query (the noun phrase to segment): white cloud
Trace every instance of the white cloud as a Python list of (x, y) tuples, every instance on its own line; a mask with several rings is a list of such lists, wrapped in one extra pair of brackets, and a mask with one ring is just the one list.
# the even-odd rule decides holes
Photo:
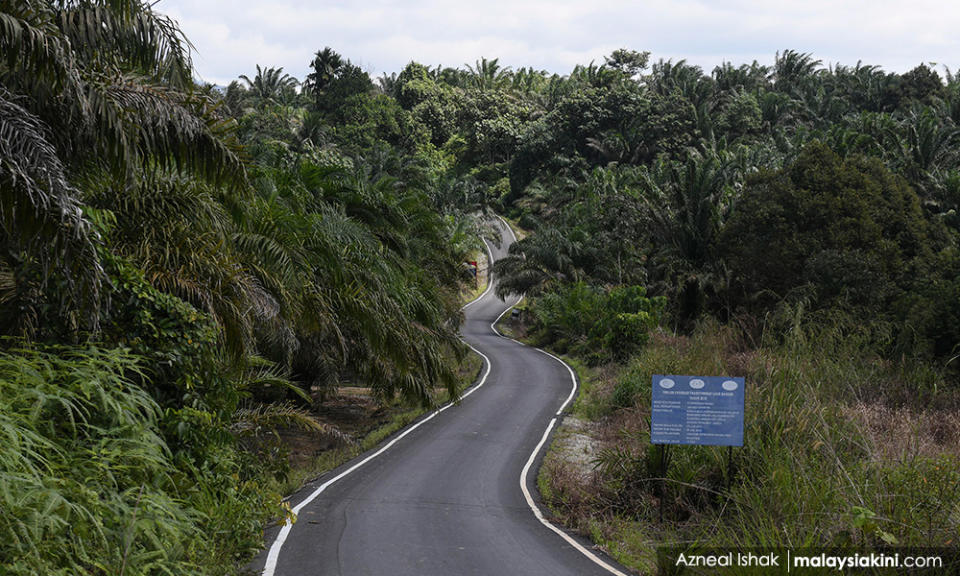
[(336, 1), (282, 0), (163, 0), (156, 8), (176, 18), (197, 49), (196, 67), (203, 78), (220, 84), (253, 71), (256, 65), (283, 66), (285, 71), (302, 79), (314, 52), (327, 45), (374, 73), (399, 71), (410, 59), (432, 65), (459, 66), (482, 57), (500, 57), (502, 65), (543, 68), (565, 74), (575, 65), (599, 61), (616, 46), (651, 51), (655, 58), (685, 59), (708, 70), (723, 61), (772, 63), (775, 52), (788, 48), (812, 53), (826, 64), (863, 62), (902, 72), (924, 61), (959, 66), (960, 37), (954, 33), (960, 21), (960, 6), (928, 0), (903, 1), (837, 1), (815, 0), (774, 2), (754, 0), (711, 1), (531, 0), (491, 0), (483, 4), (430, 0), (368, 0), (361, 5)]

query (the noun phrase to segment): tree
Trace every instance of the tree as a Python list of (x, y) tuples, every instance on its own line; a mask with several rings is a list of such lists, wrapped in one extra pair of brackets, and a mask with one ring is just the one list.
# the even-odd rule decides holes
[(923, 64), (922, 64), (903, 74), (900, 78), (899, 93), (901, 106), (908, 105), (914, 102), (926, 105), (932, 105), (942, 98), (945, 92), (943, 82), (937, 72)]
[(398, 95), (398, 75), (394, 72), (389, 75), (384, 72), (377, 79), (377, 88), (381, 94), (388, 95), (396, 99)]
[(105, 276), (98, 254), (100, 243), (93, 229), (96, 215), (83, 209), (78, 181), (106, 176), (120, 182), (130, 182), (142, 175), (180, 168), (212, 181), (243, 181), (244, 171), (226, 138), (225, 125), (212, 116), (212, 102), (192, 89), (188, 44), (173, 22), (137, 0), (51, 3), (35, 1), (5, 3), (0, 10), (0, 48), (6, 56), (0, 93), (0, 191), (2, 218), (0, 267), (5, 273), (4, 293), (17, 304), (5, 306), (5, 329), (34, 335), (42, 326), (50, 330), (96, 330)]
[(726, 93), (726, 102), (718, 119), (718, 123), (721, 130), (729, 135), (731, 140), (758, 133), (762, 125), (762, 112), (759, 104), (753, 94), (735, 89)]
[(260, 65), (256, 65), (257, 72), (253, 80), (244, 74), (240, 76), (260, 105), (275, 105), (281, 103), (289, 103), (295, 93), (295, 89), (299, 82), (294, 78), (284, 73), (282, 68), (267, 68), (261, 69)]
[(898, 298), (918, 282), (921, 263), (930, 250), (929, 227), (924, 220), (916, 193), (900, 178), (893, 175), (877, 161), (854, 158), (844, 160), (820, 143), (809, 144), (791, 166), (752, 178), (719, 240), (720, 250), (733, 275), (736, 288), (735, 301), (754, 312), (763, 312), (783, 299), (796, 298), (809, 287), (813, 295), (808, 304), (815, 308), (839, 307), (854, 310), (860, 320), (889, 314)]
[(310, 65), (313, 71), (307, 76), (306, 85), (314, 94), (315, 102), (319, 102), (322, 95), (330, 83), (336, 76), (338, 72), (344, 63), (342, 57), (336, 52), (329, 47), (325, 47), (324, 49), (315, 53), (315, 56)]
[(687, 64), (685, 60), (675, 62), (662, 60), (653, 66), (650, 76), (646, 80), (648, 87), (653, 91), (661, 96), (680, 95), (697, 108), (708, 101), (713, 94), (714, 86), (711, 78), (703, 74), (702, 69), (698, 66)]
[(435, 80), (431, 78), (430, 71), (427, 66), (411, 61), (404, 68), (397, 77), (396, 86), (396, 100), (405, 109), (409, 110), (426, 99), (427, 95), (437, 87)]
[(960, 141), (960, 129), (948, 122), (944, 122), (932, 108), (925, 108), (919, 111), (914, 111), (906, 118), (904, 125), (906, 136), (903, 143), (903, 155), (901, 168), (906, 176), (916, 185), (923, 186), (933, 173), (939, 168), (951, 168), (956, 166), (960, 159), (956, 149), (956, 143)]
[(490, 59), (482, 58), (476, 62), (475, 66), (465, 65), (470, 75), (470, 79), (473, 87), (481, 91), (489, 90), (503, 86), (509, 79), (511, 73), (509, 67), (503, 69), (499, 64), (499, 58)]
[(327, 47), (317, 53), (311, 64), (312, 72), (307, 76), (306, 87), (313, 94), (315, 110), (323, 114), (337, 113), (340, 107), (346, 104), (351, 97), (371, 94), (376, 90), (368, 74), (348, 60), (344, 60), (341, 55)]
[(733, 175), (728, 161), (714, 154), (691, 152), (684, 162), (660, 159), (648, 173), (644, 195), (650, 240), (655, 249), (650, 262), (651, 282), (661, 294), (666, 294), (678, 320), (692, 322), (705, 312), (709, 300), (723, 290), (722, 273), (714, 258), (716, 242), (733, 199)]
[(629, 78), (635, 78), (647, 67), (650, 55), (649, 51), (640, 52), (624, 49), (616, 49), (609, 56), (605, 57), (605, 65), (610, 68), (617, 70)]
[(719, 66), (715, 67), (712, 73), (713, 78), (716, 83), (718, 91), (724, 92), (736, 89), (740, 89), (754, 94), (761, 89), (769, 86), (770, 68), (760, 64), (755, 60), (749, 65), (744, 64), (736, 68), (731, 63), (725, 62)]
[(796, 96), (807, 81), (814, 77), (822, 64), (822, 60), (815, 60), (810, 53), (800, 53), (793, 50), (786, 50), (782, 53), (777, 53), (772, 73), (775, 88), (780, 91), (792, 96)]

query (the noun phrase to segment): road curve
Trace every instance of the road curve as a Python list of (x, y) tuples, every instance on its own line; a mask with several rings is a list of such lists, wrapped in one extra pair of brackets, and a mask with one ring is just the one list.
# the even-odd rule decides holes
[[(299, 516), (296, 524), (267, 531), (267, 548), (249, 567), (267, 576), (336, 575), (498, 576), (503, 575), (609, 575), (611, 571), (597, 563), (612, 561), (583, 554), (588, 545), (542, 523), (531, 508), (521, 488), (521, 476), (571, 392), (571, 375), (565, 365), (550, 356), (495, 334), (490, 325), (517, 300), (503, 302), (490, 290), (465, 309), (462, 338), (487, 358), (481, 387), (473, 390), (462, 402), (429, 417), (378, 451), (363, 456), (315, 480), (290, 499)], [(505, 255), (512, 241), (510, 232), (498, 221), (504, 240), (500, 246), (488, 246), (495, 260)], [(527, 492), (535, 494), (535, 466), (526, 479)]]

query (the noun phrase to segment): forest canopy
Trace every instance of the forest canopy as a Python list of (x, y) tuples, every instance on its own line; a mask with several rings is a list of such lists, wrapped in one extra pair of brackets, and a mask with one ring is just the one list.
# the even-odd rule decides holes
[[(282, 425), (324, 430), (307, 409), (344, 386), (363, 384), (383, 403), (399, 398), (427, 407), (459, 393), (457, 367), (466, 350), (457, 337), (466, 260), (482, 248), (483, 213), (504, 212), (529, 232), (496, 267), (499, 294), (524, 293), (546, 341), (585, 354), (591, 363), (622, 359), (643, 347), (657, 324), (688, 331), (704, 320), (728, 323), (749, 332), (786, 326), (805, 310), (810, 322), (845, 322), (868, 330), (873, 353), (885, 358), (913, 357), (956, 372), (960, 334), (960, 76), (924, 63), (901, 75), (864, 63), (826, 67), (814, 55), (785, 49), (768, 63), (726, 63), (707, 72), (684, 61), (654, 60), (648, 52), (622, 49), (561, 75), (526, 67), (511, 69), (493, 58), (446, 67), (416, 63), (376, 79), (329, 46), (303, 56), (312, 72), (299, 80), (266, 63), (224, 87), (195, 80), (191, 44), (175, 22), (141, 0), (1, 0), (0, 9), (0, 425), (12, 448), (0, 454), (0, 510), (0, 557), (17, 559), (13, 573), (225, 573), (258, 549), (262, 524), (284, 511), (278, 494), (261, 489), (289, 471), (270, 434)], [(197, 538), (201, 522), (215, 538)]]

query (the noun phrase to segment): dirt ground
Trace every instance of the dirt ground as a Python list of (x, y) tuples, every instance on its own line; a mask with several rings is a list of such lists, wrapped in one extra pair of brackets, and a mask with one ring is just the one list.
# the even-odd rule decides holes
[(288, 451), (291, 467), (295, 469), (309, 467), (316, 458), (326, 451), (358, 442), (373, 430), (389, 422), (398, 409), (385, 407), (374, 400), (367, 389), (357, 388), (348, 388), (318, 404), (311, 410), (311, 414), (316, 420), (329, 427), (333, 433), (325, 434), (291, 428), (285, 428), (277, 432)]

